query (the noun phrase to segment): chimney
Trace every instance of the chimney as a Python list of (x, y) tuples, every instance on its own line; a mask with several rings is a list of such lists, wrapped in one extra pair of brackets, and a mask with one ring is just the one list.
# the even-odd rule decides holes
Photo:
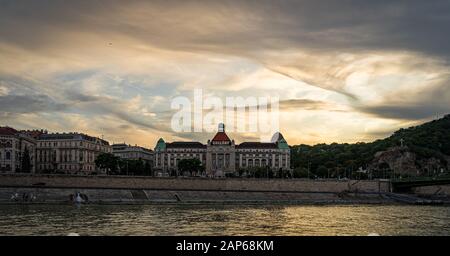
[(225, 127), (224, 123), (219, 123), (218, 126), (218, 132), (225, 132)]

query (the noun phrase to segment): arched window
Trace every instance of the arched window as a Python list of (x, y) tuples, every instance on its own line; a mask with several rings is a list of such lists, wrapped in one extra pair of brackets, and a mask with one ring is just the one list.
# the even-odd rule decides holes
[(267, 163), (266, 159), (262, 159), (262, 163), (261, 166), (266, 166), (267, 164)]
[(6, 160), (10, 160), (11, 158), (11, 154), (8, 150), (5, 155)]

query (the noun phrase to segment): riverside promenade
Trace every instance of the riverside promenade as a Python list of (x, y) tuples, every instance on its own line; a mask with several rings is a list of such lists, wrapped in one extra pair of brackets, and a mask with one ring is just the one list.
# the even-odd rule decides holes
[[(128, 203), (132, 204), (171, 203), (275, 203), (380, 203), (391, 201), (384, 196), (390, 189), (389, 181), (367, 181), (347, 180), (349, 181), (326, 180), (286, 179), (266, 179), (230, 178), (226, 179), (167, 177), (94, 176), (26, 174), (0, 174), (0, 203), (68, 203), (72, 195), (79, 193), (85, 195), (88, 203)], [(19, 197), (14, 200), (10, 199), (15, 195)]]

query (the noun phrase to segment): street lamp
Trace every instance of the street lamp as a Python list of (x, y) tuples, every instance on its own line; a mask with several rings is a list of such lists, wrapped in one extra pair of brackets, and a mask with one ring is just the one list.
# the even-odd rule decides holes
[(308, 157), (308, 163), (307, 174), (307, 178), (310, 179), (310, 160)]

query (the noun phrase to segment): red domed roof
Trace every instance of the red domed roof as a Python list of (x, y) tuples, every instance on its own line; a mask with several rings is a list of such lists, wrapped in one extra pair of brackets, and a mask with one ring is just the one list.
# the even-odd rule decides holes
[(214, 137), (212, 140), (213, 142), (220, 141), (226, 141), (231, 142), (231, 141), (225, 132), (218, 132)]
[(0, 134), (3, 135), (15, 135), (19, 132), (13, 128), (9, 127), (0, 127)]

